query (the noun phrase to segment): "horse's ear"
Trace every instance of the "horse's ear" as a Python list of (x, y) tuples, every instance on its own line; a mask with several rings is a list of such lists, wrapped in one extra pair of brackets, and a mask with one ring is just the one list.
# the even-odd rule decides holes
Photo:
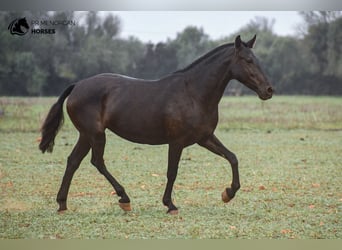
[(240, 49), (242, 43), (240, 35), (238, 35), (235, 40), (234, 47), (235, 45), (235, 49)]
[(255, 46), (256, 37), (256, 33), (253, 38), (249, 41), (246, 43), (247, 47), (252, 48)]

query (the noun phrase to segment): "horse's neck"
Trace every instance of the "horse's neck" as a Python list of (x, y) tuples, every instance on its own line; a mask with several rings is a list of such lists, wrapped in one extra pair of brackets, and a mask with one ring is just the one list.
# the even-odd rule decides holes
[(185, 76), (192, 94), (196, 97), (202, 102), (209, 106), (217, 106), (219, 102), (223, 95), (225, 89), (228, 83), (231, 79), (230, 71), (231, 63), (234, 54), (234, 50), (228, 50), (223, 52), (213, 60), (203, 61), (201, 64), (197, 65), (187, 72), (186, 72)]

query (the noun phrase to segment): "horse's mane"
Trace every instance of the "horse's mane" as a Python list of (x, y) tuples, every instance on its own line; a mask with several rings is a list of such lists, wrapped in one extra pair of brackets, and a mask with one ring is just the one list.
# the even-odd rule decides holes
[(173, 73), (182, 73), (187, 71), (191, 69), (195, 66), (205, 61), (213, 56), (218, 54), (219, 53), (223, 50), (228, 49), (226, 48), (234, 46), (234, 43), (226, 43), (228, 44), (223, 44), (213, 49), (207, 53), (203, 55), (197, 59), (187, 66), (182, 69), (176, 71)]

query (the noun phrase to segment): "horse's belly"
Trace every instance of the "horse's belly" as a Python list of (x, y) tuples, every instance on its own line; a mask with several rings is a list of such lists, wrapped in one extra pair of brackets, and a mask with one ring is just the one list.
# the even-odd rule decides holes
[(109, 128), (110, 130), (119, 136), (123, 138), (132, 142), (143, 144), (158, 145), (163, 144), (167, 144), (168, 142), (166, 137), (161, 133), (157, 131), (149, 130), (125, 128)]
[(161, 118), (150, 116), (140, 116), (139, 114), (135, 114), (135, 116), (122, 115), (120, 116), (114, 116), (111, 122), (107, 124), (107, 128), (119, 136), (130, 141), (143, 144), (150, 144), (155, 145), (164, 144), (168, 143)]

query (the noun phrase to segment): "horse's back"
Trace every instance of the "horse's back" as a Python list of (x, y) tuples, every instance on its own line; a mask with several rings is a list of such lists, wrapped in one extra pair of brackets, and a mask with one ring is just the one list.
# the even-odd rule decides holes
[(138, 79), (116, 74), (104, 73), (88, 78), (82, 80), (76, 83), (74, 88), (68, 99), (67, 106), (70, 106), (82, 108), (85, 107), (82, 105), (102, 105), (105, 97), (105, 99), (110, 97), (115, 99), (117, 94), (119, 96), (124, 93), (127, 86), (137, 84), (140, 80)]

